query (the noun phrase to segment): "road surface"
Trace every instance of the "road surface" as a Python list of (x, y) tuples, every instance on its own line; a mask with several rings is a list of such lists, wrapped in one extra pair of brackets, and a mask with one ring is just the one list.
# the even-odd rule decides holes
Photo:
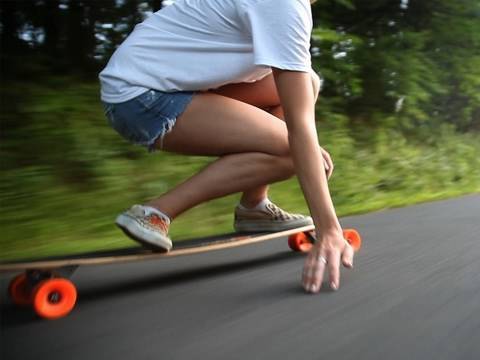
[(439, 360), (480, 359), (480, 194), (454, 199), (341, 219), (344, 226), (357, 228), (364, 236), (364, 246), (355, 259), (354, 270), (343, 270), (340, 291), (334, 292), (325, 289), (318, 295), (307, 295), (301, 290), (300, 277), (304, 256), (289, 252), (284, 239), (230, 250), (173, 259), (127, 264), (80, 268), (73, 277), (79, 291), (79, 302), (69, 317), (54, 321), (39, 320), (30, 310), (18, 309), (11, 305), (5, 294), (9, 276), (0, 276), (1, 308), (0, 359), (16, 359), (82, 359), (243, 359), (432, 359)]

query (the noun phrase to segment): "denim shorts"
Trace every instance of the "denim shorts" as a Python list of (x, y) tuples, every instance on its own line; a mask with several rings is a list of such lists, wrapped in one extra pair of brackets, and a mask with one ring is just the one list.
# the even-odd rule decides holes
[(135, 144), (146, 146), (149, 151), (154, 151), (158, 139), (157, 148), (163, 149), (163, 137), (172, 130), (178, 116), (182, 114), (194, 96), (194, 92), (173, 92), (169, 93), (155, 90), (148, 90), (148, 91), (132, 99), (122, 103), (104, 103), (105, 114), (111, 126), (125, 139)]

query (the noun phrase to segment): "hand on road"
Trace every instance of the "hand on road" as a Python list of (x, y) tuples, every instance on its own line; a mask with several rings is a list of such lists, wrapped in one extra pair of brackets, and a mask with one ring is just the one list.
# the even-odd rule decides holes
[(322, 234), (310, 251), (305, 262), (302, 279), (302, 285), (307, 292), (316, 293), (320, 291), (326, 268), (329, 274), (330, 287), (334, 290), (338, 290), (340, 279), (340, 262), (347, 268), (353, 268), (353, 261), (354, 251), (351, 245), (344, 239), (341, 231), (330, 234)]

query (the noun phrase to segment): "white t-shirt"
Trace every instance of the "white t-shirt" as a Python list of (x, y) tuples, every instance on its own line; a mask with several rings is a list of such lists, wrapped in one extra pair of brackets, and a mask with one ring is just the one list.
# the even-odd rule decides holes
[(127, 101), (150, 89), (165, 91), (208, 90), (230, 83), (251, 82), (258, 80), (270, 73), (272, 67), (294, 71), (309, 72), (311, 68), (311, 60), (309, 51), (312, 22), (310, 0), (176, 0), (174, 4), (168, 6), (153, 14), (142, 23), (136, 26), (134, 30), (114, 53), (106, 67), (100, 74), (102, 101), (116, 103)]

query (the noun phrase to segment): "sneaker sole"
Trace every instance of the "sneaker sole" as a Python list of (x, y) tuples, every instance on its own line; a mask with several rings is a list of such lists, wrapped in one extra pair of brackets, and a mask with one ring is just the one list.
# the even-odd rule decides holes
[(284, 221), (274, 222), (270, 220), (268, 221), (256, 221), (254, 222), (251, 220), (243, 222), (235, 222), (234, 227), (237, 232), (272, 232), (288, 230), (309, 225), (313, 225), (313, 221), (310, 219), (298, 219), (300, 220), (292, 221), (287, 223)]
[(147, 232), (143, 229), (136, 219), (127, 215), (121, 214), (116, 218), (115, 224), (129, 237), (139, 243), (143, 246), (153, 250), (167, 252), (172, 248), (172, 244), (171, 240), (167, 237), (160, 237), (156, 234), (158, 237), (154, 238)]

